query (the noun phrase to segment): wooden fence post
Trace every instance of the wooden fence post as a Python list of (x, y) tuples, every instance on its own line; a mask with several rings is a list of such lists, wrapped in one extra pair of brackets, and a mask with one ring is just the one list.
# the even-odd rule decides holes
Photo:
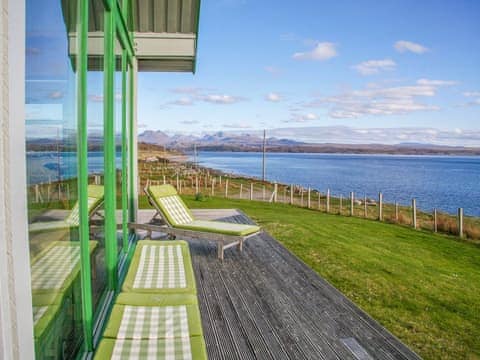
[(330, 189), (327, 189), (326, 202), (326, 212), (329, 213), (330, 209)]
[(265, 201), (266, 193), (265, 185), (263, 185), (262, 190), (262, 200)]
[(286, 203), (287, 203), (287, 188), (285, 185), (283, 189), (284, 191), (283, 202)]
[(311, 208), (311, 189), (309, 186), (307, 196), (307, 207), (310, 208)]
[(290, 186), (290, 205), (293, 205), (293, 199), (294, 191), (294, 187), (292, 183)]
[(368, 214), (367, 205), (367, 197), (365, 193), (364, 198), (364, 218), (367, 218)]
[(239, 198), (242, 199), (243, 195), (243, 183), (240, 183), (240, 189)]
[(381, 221), (383, 220), (383, 195), (380, 191), (379, 196), (379, 207), (378, 220)]
[(321, 195), (320, 191), (317, 191), (318, 195), (318, 210), (322, 209), (321, 208)]
[(39, 185), (37, 184), (35, 184), (35, 202), (38, 203), (40, 202), (39, 191)]
[(354, 216), (354, 192), (350, 192), (350, 216)]
[(459, 208), (458, 211), (458, 227), (459, 237), (462, 238), (464, 237), (464, 213), (463, 208)]
[(250, 183), (250, 200), (253, 200), (253, 183)]
[(176, 177), (176, 188), (178, 192), (179, 189), (179, 176), (177, 172)]
[(222, 183), (222, 177), (220, 174), (219, 179), (219, 184), (221, 187)]
[(198, 175), (196, 175), (195, 182), (195, 186), (196, 194), (200, 193), (199, 192), (199, 186), (198, 179)]
[(339, 212), (340, 216), (342, 214), (343, 202), (343, 196), (341, 193), (339, 200)]
[(212, 178), (211, 185), (211, 195), (214, 196), (215, 192), (215, 178)]
[(229, 182), (227, 178), (225, 181), (225, 198), (228, 198), (228, 186)]
[(438, 221), (437, 214), (437, 210), (436, 207), (433, 211), (434, 225), (434, 232), (436, 233), (438, 230)]
[(163, 175), (163, 183), (165, 186), (166, 182), (166, 177), (167, 176)]
[(412, 199), (412, 224), (414, 229), (418, 228), (417, 227), (417, 220), (416, 203), (416, 198)]
[(304, 190), (302, 186), (301, 191), (301, 202), (300, 206), (303, 207), (304, 205)]
[(395, 202), (395, 221), (398, 222), (399, 220), (399, 206), (398, 202)]
[(278, 185), (275, 181), (274, 186), (274, 191), (273, 202), (276, 203), (277, 201), (277, 199)]

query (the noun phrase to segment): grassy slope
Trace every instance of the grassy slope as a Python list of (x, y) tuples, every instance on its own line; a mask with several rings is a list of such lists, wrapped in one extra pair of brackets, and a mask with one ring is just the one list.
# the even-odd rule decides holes
[(191, 208), (218, 208), (233, 207), (242, 209), (272, 235), (335, 286), (423, 357), (433, 359), (480, 359), (480, 247), (457, 241), (453, 238), (414, 230), (404, 227), (367, 220), (325, 214), (310, 210), (291, 207), (287, 205), (212, 198), (204, 202), (196, 201), (191, 196), (185, 199)]

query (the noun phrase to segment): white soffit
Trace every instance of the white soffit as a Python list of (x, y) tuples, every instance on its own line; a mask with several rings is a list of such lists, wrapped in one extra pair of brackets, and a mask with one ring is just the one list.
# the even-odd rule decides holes
[(139, 71), (181, 71), (194, 72), (195, 68), (200, 0), (134, 0), (133, 19), (135, 49)]

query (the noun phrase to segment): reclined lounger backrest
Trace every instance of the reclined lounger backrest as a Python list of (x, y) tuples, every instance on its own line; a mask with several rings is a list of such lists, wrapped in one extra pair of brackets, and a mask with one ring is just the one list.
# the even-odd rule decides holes
[[(103, 202), (104, 198), (104, 187), (101, 185), (88, 185), (88, 214), (90, 218), (93, 214), (94, 210)], [(79, 226), (79, 205), (78, 201), (77, 201), (69, 215), (65, 220), (66, 223), (72, 226)]]
[(149, 186), (146, 191), (153, 201), (155, 206), (160, 210), (168, 222), (173, 226), (190, 223), (194, 220), (194, 217), (181, 198), (179, 197), (177, 192), (173, 186), (166, 184), (167, 185)]

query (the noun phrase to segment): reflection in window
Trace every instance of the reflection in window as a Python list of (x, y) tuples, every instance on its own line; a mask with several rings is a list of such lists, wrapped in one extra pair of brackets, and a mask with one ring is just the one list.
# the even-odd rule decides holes
[(126, 179), (125, 175), (126, 169), (122, 169), (123, 160), (122, 156), (123, 136), (124, 131), (123, 127), (124, 115), (123, 98), (123, 71), (122, 73), (123, 62), (125, 61), (123, 48), (117, 37), (115, 44), (115, 62), (116, 66), (115, 73), (115, 128), (116, 150), (116, 155), (118, 160), (116, 166), (116, 177), (117, 181), (116, 186), (117, 196), (117, 236), (118, 252), (120, 253), (123, 248), (124, 240), (128, 234), (126, 230), (127, 219), (126, 206), (126, 198), (127, 194), (124, 190), (124, 185), (126, 185)]
[[(103, 0), (94, 0), (90, 2), (89, 14), (88, 53), (87, 86), (87, 117), (88, 149), (89, 193), (99, 192), (104, 194), (104, 170), (105, 166), (104, 151), (104, 58), (103, 50), (104, 34), (104, 9)], [(102, 205), (97, 211), (91, 213), (89, 231), (91, 241), (96, 244), (97, 249), (95, 255), (91, 257), (92, 265), (92, 293), (94, 314), (98, 316), (102, 297), (107, 288), (107, 270), (105, 252), (105, 232), (104, 209)], [(93, 194), (89, 194), (89, 199), (93, 202)]]
[[(82, 316), (80, 281), (80, 250), (78, 233), (77, 162), (78, 164), (76, 137), (77, 125), (75, 102), (76, 77), (75, 56), (69, 53), (69, 35), (74, 36), (77, 19), (77, 1), (63, 2), (59, 0), (26, 0), (26, 76), (25, 91), (28, 209), (34, 327), (36, 358), (56, 358), (73, 357), (80, 348), (83, 341)], [(92, 244), (92, 255), (97, 248)]]

